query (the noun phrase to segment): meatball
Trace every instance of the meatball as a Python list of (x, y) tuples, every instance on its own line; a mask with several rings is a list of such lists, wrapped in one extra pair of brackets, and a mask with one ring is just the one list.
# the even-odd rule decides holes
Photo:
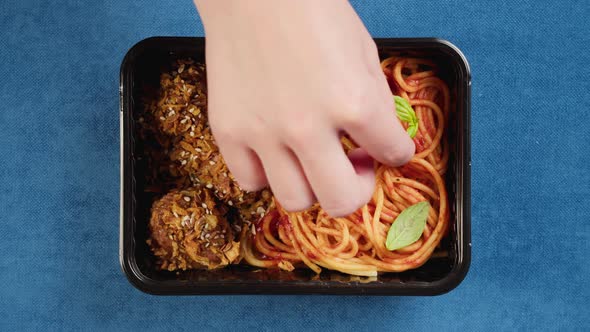
[(159, 268), (171, 271), (179, 269), (183, 270), (201, 268), (214, 269), (223, 267), (237, 260), (239, 256), (239, 243), (234, 240), (234, 234), (225, 216), (226, 212), (222, 206), (218, 206), (208, 190), (201, 188), (192, 188), (185, 190), (174, 190), (155, 202), (152, 207), (151, 218), (149, 223), (150, 237), (147, 242), (158, 259)]
[(241, 189), (229, 170), (221, 155), (212, 133), (207, 117), (206, 75), (204, 65), (196, 63), (189, 59), (175, 61), (172, 72), (162, 74), (160, 81), (160, 89), (159, 98), (148, 106), (148, 112), (153, 118), (159, 131), (167, 137), (167, 147), (165, 151), (169, 158), (166, 166), (168, 173), (179, 187), (186, 187), (187, 183), (193, 186), (209, 189), (218, 199), (229, 206), (237, 208), (242, 221), (247, 222), (255, 221), (267, 211), (272, 196), (268, 189), (256, 192), (246, 192)]
[(272, 203), (272, 192), (268, 189), (264, 189), (257, 192), (247, 193), (242, 200), (238, 200), (238, 204), (236, 206), (238, 210), (240, 218), (244, 223), (249, 224), (256, 222), (267, 214)]
[(240, 200), (250, 200), (254, 198), (255, 194), (248, 195), (240, 189), (233, 178), (221, 156), (212, 134), (208, 121), (207, 112), (207, 95), (205, 66), (188, 59), (175, 61), (172, 72), (162, 74), (160, 80), (160, 89), (159, 98), (148, 105), (148, 113), (155, 119), (156, 125), (160, 132), (169, 137), (170, 143), (169, 158), (171, 162), (168, 172), (175, 178), (190, 178), (192, 183), (196, 186), (203, 186), (212, 190), (219, 199), (229, 204), (236, 203)]
[(241, 189), (231, 173), (221, 155), (209, 128), (206, 128), (202, 136), (194, 138), (185, 138), (178, 143), (174, 148), (170, 156), (171, 160), (176, 162), (176, 169), (178, 174), (186, 176), (190, 178), (194, 185), (198, 186), (202, 186), (211, 190), (217, 198), (231, 206), (237, 207), (250, 205), (261, 198), (262, 192), (247, 192)]
[(176, 188), (184, 188), (189, 187), (191, 183), (188, 178), (181, 177), (171, 170), (175, 169), (175, 163), (169, 159), (169, 152), (173, 147), (173, 138), (167, 135), (162, 135), (157, 127), (156, 121), (152, 115), (144, 112), (137, 122), (138, 127), (137, 134), (139, 138), (136, 142), (138, 152), (136, 160), (140, 168), (145, 170), (145, 191), (150, 192), (164, 194), (170, 190)]
[(159, 98), (151, 103), (148, 110), (154, 117), (157, 121), (159, 129), (163, 133), (174, 137), (191, 136), (201, 136), (202, 130), (207, 126), (207, 114), (206, 110), (207, 104), (206, 79), (205, 68), (203, 64), (196, 64), (193, 60), (188, 59), (184, 60), (178, 60), (173, 66), (173, 72), (162, 74), (160, 80), (160, 89)]

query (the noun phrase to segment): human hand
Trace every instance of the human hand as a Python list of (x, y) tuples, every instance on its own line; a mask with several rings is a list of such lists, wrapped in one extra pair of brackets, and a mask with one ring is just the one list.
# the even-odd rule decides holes
[[(194, 0), (205, 25), (210, 124), (221, 152), (230, 170), (242, 188), (251, 191), (260, 189), (269, 184), (276, 198), (286, 210), (295, 211), (310, 207), (317, 199), (324, 210), (332, 216), (348, 215), (369, 201), (374, 190), (375, 180), (372, 157), (385, 164), (396, 166), (406, 163), (413, 155), (415, 147), (395, 115), (394, 101), (380, 66), (376, 47), (371, 37), (349, 3), (344, 0), (313, 1), (263, 0), (246, 1), (234, 0)], [(348, 133), (361, 148), (346, 155), (339, 140), (341, 133)]]

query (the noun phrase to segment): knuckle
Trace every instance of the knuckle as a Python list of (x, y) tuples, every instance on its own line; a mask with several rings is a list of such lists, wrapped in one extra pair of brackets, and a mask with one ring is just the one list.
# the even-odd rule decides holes
[(288, 145), (297, 150), (305, 149), (312, 138), (316, 133), (316, 129), (314, 124), (312, 120), (307, 119), (303, 119), (296, 122), (291, 122), (290, 124), (286, 124), (282, 130), (282, 134)]
[(253, 116), (245, 121), (241, 121), (241, 119), (231, 119), (225, 118), (222, 120), (210, 121), (210, 126), (217, 141), (234, 142), (244, 143), (243, 142), (255, 141), (258, 136), (263, 136), (264, 128), (264, 124), (254, 116)]
[(375, 60), (379, 59), (378, 47), (371, 39), (371, 42), (367, 43), (365, 49), (365, 55), (369, 64), (375, 63)]
[(371, 120), (378, 110), (370, 105), (376, 104), (373, 101), (369, 100), (369, 93), (365, 88), (359, 87), (359, 88), (352, 90), (341, 97), (337, 107), (334, 111), (336, 112), (335, 116), (339, 118), (342, 126), (349, 128), (362, 128), (371, 122)]
[(353, 130), (358, 130), (366, 128), (370, 124), (375, 113), (374, 109), (370, 107), (367, 107), (356, 101), (355, 102), (351, 102), (346, 105), (344, 105), (339, 113), (341, 123), (343, 127)]
[(377, 45), (372, 41), (366, 45), (364, 54), (367, 70), (372, 77), (384, 80), (385, 78), (379, 59), (379, 53)]
[(240, 143), (245, 143), (249, 145), (254, 151), (258, 151), (268, 146), (269, 142), (269, 134), (270, 130), (266, 127), (258, 126), (255, 124), (243, 129), (240, 139)]
[(231, 124), (227, 122), (223, 122), (215, 125), (211, 125), (211, 129), (213, 133), (216, 140), (219, 141), (234, 141), (239, 140), (239, 133), (237, 129)]

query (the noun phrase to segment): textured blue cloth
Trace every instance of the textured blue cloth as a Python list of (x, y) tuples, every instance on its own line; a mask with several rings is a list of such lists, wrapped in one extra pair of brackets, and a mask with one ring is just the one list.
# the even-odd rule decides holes
[(152, 35), (202, 36), (203, 31), (190, 1), (62, 1), (2, 0), (0, 8), (0, 330), (41, 329), (160, 329), (213, 330), (248, 328), (396, 330), (461, 329), (543, 329), (590, 330), (590, 272), (590, 108), (589, 33), (590, 4), (587, 0), (569, 1), (371, 1), (352, 2), (374, 36), (389, 37), (435, 36), (450, 40), (463, 50), (470, 62), (473, 76), (473, 214), (473, 262), (465, 282), (449, 294), (431, 298), (272, 296), (199, 297), (153, 297), (135, 290), (121, 273), (118, 260), (119, 213), (119, 167), (118, 68), (125, 53), (135, 42)]

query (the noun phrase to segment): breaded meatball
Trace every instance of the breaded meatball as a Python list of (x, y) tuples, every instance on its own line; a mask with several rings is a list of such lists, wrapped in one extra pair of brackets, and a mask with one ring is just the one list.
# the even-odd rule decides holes
[(223, 267), (237, 260), (239, 255), (239, 243), (234, 240), (234, 234), (226, 218), (224, 208), (217, 205), (211, 194), (207, 189), (199, 188), (192, 188), (185, 190), (174, 190), (155, 202), (152, 207), (151, 217), (149, 225), (150, 237), (147, 241), (158, 260), (159, 268), (171, 271), (180, 269), (182, 270), (199, 268), (214, 269)]
[(272, 203), (272, 192), (268, 189), (263, 189), (263, 190), (247, 194), (243, 200), (238, 202), (236, 206), (238, 210), (240, 218), (244, 223), (248, 224), (256, 222), (267, 214)]
[(178, 60), (173, 66), (172, 72), (162, 74), (160, 80), (160, 89), (159, 98), (151, 103), (149, 107), (149, 111), (155, 118), (162, 133), (175, 137), (189, 136), (196, 137), (201, 136), (202, 130), (207, 126), (207, 95), (205, 65), (196, 63), (192, 60), (188, 59), (183, 60)]
[(263, 192), (268, 192), (268, 188), (257, 192), (247, 192), (241, 189), (229, 170), (221, 155), (209, 128), (206, 128), (202, 136), (195, 138), (185, 138), (175, 145), (173, 150), (170, 156), (171, 160), (177, 162), (176, 167), (178, 173), (189, 177), (195, 186), (202, 186), (211, 190), (217, 198), (231, 206), (240, 208), (250, 206), (259, 200), (261, 204), (255, 207), (257, 208), (261, 205), (265, 205), (265, 210), (270, 200), (271, 195), (267, 194), (263, 195)]
[(186, 182), (193, 186), (209, 189), (219, 200), (228, 205), (237, 209), (241, 220), (247, 223), (254, 222), (267, 211), (272, 195), (268, 189), (255, 192), (246, 192), (241, 189), (229, 170), (221, 155), (210, 128), (207, 113), (207, 93), (205, 66), (188, 59), (183, 59), (175, 62), (170, 73), (161, 74), (159, 98), (148, 105), (147, 109), (160, 133), (166, 136), (168, 161), (161, 164), (166, 164), (167, 171), (178, 187), (186, 187)]
[(207, 117), (207, 94), (205, 66), (188, 59), (181, 59), (174, 62), (172, 72), (161, 74), (159, 98), (147, 107), (149, 114), (153, 117), (160, 132), (169, 137), (170, 145), (169, 158), (172, 162), (168, 170), (173, 177), (180, 178), (190, 178), (193, 184), (211, 189), (219, 199), (229, 204), (236, 203), (240, 200), (251, 200), (246, 193), (241, 190), (233, 178), (221, 156), (212, 134)]

